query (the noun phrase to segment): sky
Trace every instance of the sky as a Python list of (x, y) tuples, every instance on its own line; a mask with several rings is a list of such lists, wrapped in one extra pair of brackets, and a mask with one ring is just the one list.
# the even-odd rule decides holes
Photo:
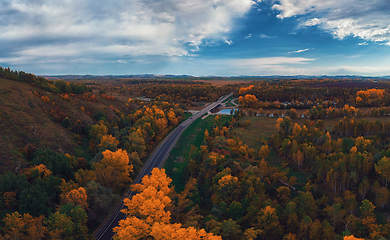
[(347, 75), (380, 76), (390, 75), (390, 0), (384, 0), (190, 0), (0, 0), (0, 66), (41, 75), (88, 74), (97, 75), (150, 74), (166, 74), (202, 76), (259, 76), (282, 75), (286, 76), (299, 75)]

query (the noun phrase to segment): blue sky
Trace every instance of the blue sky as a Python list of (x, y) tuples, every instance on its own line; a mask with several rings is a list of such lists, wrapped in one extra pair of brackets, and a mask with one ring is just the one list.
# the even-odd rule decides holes
[(41, 74), (93, 74), (97, 75), (118, 74), (187, 74), (197, 76), (217, 75), (222, 76), (257, 75), (348, 75), (381, 76), (390, 75), (390, 2), (386, 0), (281, 0), (277, 1), (269, 0), (116, 0), (109, 1), (96, 0), (1, 0), (0, 5), (0, 66)]

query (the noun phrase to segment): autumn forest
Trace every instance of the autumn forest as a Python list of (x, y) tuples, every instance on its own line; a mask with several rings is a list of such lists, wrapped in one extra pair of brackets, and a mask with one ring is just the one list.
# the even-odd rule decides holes
[[(76, 79), (46, 78), (0, 66), (0, 128), (3, 135), (0, 139), (0, 218), (0, 239), (93, 239), (96, 232), (122, 198), (126, 207), (121, 211), (127, 216), (113, 229), (114, 239), (302, 239), (390, 239), (390, 84), (387, 80), (369, 79), (321, 78), (296, 79), (278, 78), (197, 78), (193, 77), (151, 78), (108, 78)], [(168, 157), (162, 169), (155, 168), (137, 184), (132, 184), (153, 152), (170, 132), (191, 116), (213, 102), (230, 93), (234, 94), (213, 112), (196, 120), (184, 131)], [(129, 188), (138, 193), (129, 198), (124, 195)], [(217, 114), (223, 108), (229, 109), (230, 115)]]

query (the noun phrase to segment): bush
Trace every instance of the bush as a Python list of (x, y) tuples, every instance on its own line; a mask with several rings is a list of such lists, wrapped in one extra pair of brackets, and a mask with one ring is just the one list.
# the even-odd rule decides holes
[(106, 120), (106, 116), (105, 113), (104, 113), (100, 111), (98, 112), (96, 114), (95, 113), (93, 117), (96, 121), (105, 120)]
[(68, 128), (71, 127), (71, 120), (67, 117), (65, 117), (62, 122), (61, 124), (64, 128)]

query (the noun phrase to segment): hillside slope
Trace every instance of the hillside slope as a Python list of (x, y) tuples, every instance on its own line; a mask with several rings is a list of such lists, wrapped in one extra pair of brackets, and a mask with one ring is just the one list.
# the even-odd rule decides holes
[[(114, 119), (116, 115), (112, 108), (120, 109), (122, 111), (130, 111), (119, 99), (112, 100), (104, 99), (96, 95), (96, 101), (92, 101), (82, 100), (80, 96), (70, 96), (67, 102), (63, 99), (61, 94), (53, 94), (25, 83), (17, 82), (0, 78), (0, 132), (3, 133), (0, 139), (0, 157), (2, 164), (0, 168), (0, 174), (9, 171), (15, 171), (19, 167), (26, 163), (23, 153), (23, 147), (27, 144), (32, 144), (37, 147), (47, 147), (55, 151), (67, 153), (74, 153), (74, 148), (80, 148), (81, 138), (69, 129), (63, 127), (61, 124), (62, 119), (66, 116), (70, 119), (73, 125), (78, 119), (81, 124), (80, 128), (85, 134), (84, 127), (96, 122), (92, 117), (98, 112), (104, 113), (108, 119)], [(47, 97), (45, 103), (42, 99), (42, 96)], [(85, 109), (83, 112), (81, 106)]]

